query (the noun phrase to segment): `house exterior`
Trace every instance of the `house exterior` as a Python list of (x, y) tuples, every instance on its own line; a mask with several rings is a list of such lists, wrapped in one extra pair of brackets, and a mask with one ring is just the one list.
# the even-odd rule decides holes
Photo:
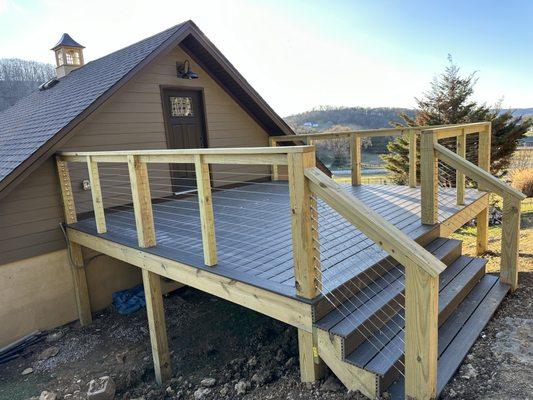
[[(0, 319), (9, 322), (0, 326), (0, 347), (30, 332), (62, 325), (77, 318), (75, 297), (65, 241), (60, 225), (64, 219), (61, 199), (53, 154), (59, 151), (77, 151), (217, 147), (269, 146), (269, 136), (293, 134), (292, 130), (264, 101), (191, 20), (85, 65), (82, 46), (65, 33), (54, 49), (58, 77), (0, 114)], [(112, 292), (139, 284), (141, 275), (138, 269), (104, 255), (88, 253), (85, 255), (87, 280), (93, 312), (110, 305)], [(87, 197), (82, 188), (85, 173), (73, 178), (73, 191)], [(213, 174), (224, 174), (223, 170), (211, 170)], [(260, 171), (269, 171), (262, 165)]]

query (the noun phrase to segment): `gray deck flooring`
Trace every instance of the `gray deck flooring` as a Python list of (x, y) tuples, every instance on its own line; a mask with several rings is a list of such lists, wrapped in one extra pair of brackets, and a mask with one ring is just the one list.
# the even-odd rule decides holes
[[(155, 202), (153, 208), (157, 240), (157, 246), (143, 250), (171, 259), (288, 296), (295, 297), (288, 188), (285, 181), (253, 184), (213, 192), (216, 237), (219, 263), (214, 267), (204, 266), (197, 199), (194, 195)], [(385, 253), (364, 235), (320, 200), (318, 206), (319, 239), (324, 291), (329, 291), (352, 278), (386, 257)], [(344, 185), (347, 190), (411, 237), (415, 239), (432, 229), (420, 223), (420, 189), (389, 185), (363, 185), (355, 187)], [(123, 210), (106, 211), (108, 233), (101, 235), (97, 234), (94, 219), (88, 218), (70, 226), (75, 229), (99, 236), (129, 247), (137, 248), (137, 240), (133, 210), (127, 207)], [(455, 205), (455, 189), (440, 188), (439, 197), (439, 222), (444, 221), (463, 207)], [(467, 190), (464, 201), (468, 205), (483, 195), (476, 190)]]

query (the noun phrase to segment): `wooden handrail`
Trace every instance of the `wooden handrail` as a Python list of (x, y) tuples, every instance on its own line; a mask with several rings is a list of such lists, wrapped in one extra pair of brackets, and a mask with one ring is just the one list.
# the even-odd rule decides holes
[(447, 268), (443, 263), (408, 236), (365, 204), (349, 194), (343, 188), (317, 168), (305, 168), (304, 173), (311, 193), (315, 194), (377, 244), (405, 268), (405, 397), (415, 399), (430, 399), (436, 397), (438, 346), (438, 310), (439, 274)]
[(348, 193), (338, 184), (315, 167), (305, 169), (305, 176), (309, 179), (311, 191), (316, 194), (341, 215), (377, 244), (402, 265), (413, 264), (426, 272), (433, 277), (437, 276), (446, 269), (445, 265), (407, 235), (369, 207)]
[(434, 147), (438, 158), (444, 161), (454, 168), (491, 191), (503, 197), (506, 196), (511, 196), (521, 201), (525, 199), (526, 197), (523, 193), (513, 188), (483, 169), (465, 159), (443, 146), (435, 142)]

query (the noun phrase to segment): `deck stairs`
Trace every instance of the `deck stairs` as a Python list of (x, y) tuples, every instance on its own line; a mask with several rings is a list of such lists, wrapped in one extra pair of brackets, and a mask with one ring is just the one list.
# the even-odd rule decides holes
[[(379, 398), (386, 392), (394, 399), (404, 399), (403, 372), (404, 332), (403, 285), (404, 275), (399, 268), (385, 268), (383, 263), (372, 267), (364, 274), (375, 278), (367, 285), (361, 284), (361, 278), (356, 278), (337, 289), (337, 295), (321, 299), (315, 306), (315, 326), (317, 330), (318, 351), (322, 359), (345, 385), (351, 390), (358, 390), (371, 398)], [(439, 395), (455, 372), (480, 333), (508, 291), (510, 286), (500, 283), (497, 277), (485, 274), (486, 260), (462, 255), (462, 243), (457, 240), (432, 236), (426, 239), (425, 248), (448, 266), (439, 278), (439, 349), (437, 391)]]

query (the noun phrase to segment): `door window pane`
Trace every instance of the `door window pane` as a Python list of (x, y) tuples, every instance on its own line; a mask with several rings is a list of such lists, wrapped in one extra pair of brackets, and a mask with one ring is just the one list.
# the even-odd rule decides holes
[(170, 97), (170, 108), (172, 117), (190, 117), (194, 116), (193, 103), (191, 97), (183, 97)]

